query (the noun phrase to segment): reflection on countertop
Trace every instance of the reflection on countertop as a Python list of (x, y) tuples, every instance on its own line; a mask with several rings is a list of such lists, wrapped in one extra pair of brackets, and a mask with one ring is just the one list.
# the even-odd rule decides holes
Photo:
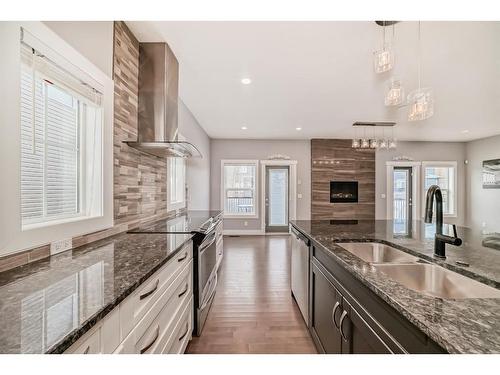
[[(429, 296), (407, 288), (397, 282), (390, 279), (382, 272), (339, 246), (337, 242), (380, 242), (388, 244), (412, 254), (495, 287), (500, 288), (500, 252), (495, 248), (484, 246), (484, 240), (492, 235), (483, 235), (480, 229), (458, 227), (458, 235), (465, 242), (459, 247), (447, 245), (446, 250), (447, 260), (439, 260), (433, 257), (435, 225), (417, 221), (410, 223), (398, 223), (388, 220), (298, 220), (291, 222), (294, 226), (312, 239), (316, 244), (366, 286), (437, 343), (451, 353), (500, 353), (500, 299), (488, 298), (454, 299), (445, 299)], [(468, 263), (468, 267), (458, 266), (457, 261)], [(445, 225), (444, 230), (451, 232), (451, 226)]]
[(192, 236), (188, 234), (120, 234), (24, 266), (0, 273), (0, 353), (31, 353), (62, 352), (94, 325), (181, 249)]

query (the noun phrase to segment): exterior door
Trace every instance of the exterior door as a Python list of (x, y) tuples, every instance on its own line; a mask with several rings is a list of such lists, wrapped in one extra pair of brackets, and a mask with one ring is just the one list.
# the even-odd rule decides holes
[(265, 200), (266, 232), (288, 232), (289, 206), (289, 166), (266, 166), (266, 183)]
[(394, 234), (407, 235), (411, 234), (412, 208), (412, 167), (394, 167), (393, 174), (393, 212)]

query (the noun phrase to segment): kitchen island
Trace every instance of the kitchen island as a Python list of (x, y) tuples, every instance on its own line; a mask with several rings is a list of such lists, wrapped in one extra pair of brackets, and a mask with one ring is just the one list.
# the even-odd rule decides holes
[[(422, 261), (441, 266), (495, 288), (500, 288), (500, 253), (493, 236), (483, 235), (477, 230), (458, 227), (458, 235), (464, 243), (461, 247), (447, 246), (447, 257), (444, 261), (433, 258), (434, 244), (434, 225), (416, 221), (402, 225), (386, 220), (296, 220), (290, 224), (310, 240), (310, 255), (311, 263), (309, 307), (310, 317), (309, 322), (311, 333), (320, 351), (327, 352), (346, 352), (342, 342), (349, 342), (347, 352), (364, 352), (366, 343), (373, 343), (369, 349), (373, 352), (418, 353), (500, 353), (500, 298), (469, 298), (449, 299), (432, 296), (415, 291), (390, 278), (371, 264), (362, 260), (338, 244), (344, 242), (374, 242), (383, 243), (415, 256)], [(349, 321), (344, 330), (340, 329), (339, 340), (325, 332), (342, 325), (341, 320)], [(353, 343), (360, 332), (358, 349)], [(356, 331), (356, 323), (366, 327), (360, 331)], [(315, 316), (319, 327), (315, 328)], [(446, 232), (451, 229), (445, 226)]]

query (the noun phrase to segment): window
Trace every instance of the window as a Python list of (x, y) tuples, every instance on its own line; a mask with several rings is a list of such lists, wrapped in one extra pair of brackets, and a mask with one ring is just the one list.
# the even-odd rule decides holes
[(167, 202), (168, 210), (175, 210), (186, 207), (185, 196), (185, 159), (181, 158), (173, 157), (168, 159), (167, 165), (168, 177), (168, 198)]
[(21, 159), (21, 217), (23, 230), (46, 225), (102, 215), (102, 138), (103, 110), (101, 102), (101, 94), (88, 83), (59, 66), (30, 46), (21, 42), (21, 99), (20, 103)]
[(423, 171), (424, 187), (424, 197), (423, 202), (425, 206), (425, 197), (430, 186), (434, 185), (438, 185), (441, 190), (443, 198), (443, 214), (450, 216), (456, 216), (457, 194), (456, 190), (457, 186), (457, 162), (422, 162)]
[(224, 206), (224, 212), (225, 216), (242, 216), (246, 217), (250, 216), (257, 217), (256, 207), (257, 203), (257, 195), (256, 191), (257, 181), (257, 167), (258, 161), (222, 161), (222, 179), (223, 183), (222, 196), (222, 203)]

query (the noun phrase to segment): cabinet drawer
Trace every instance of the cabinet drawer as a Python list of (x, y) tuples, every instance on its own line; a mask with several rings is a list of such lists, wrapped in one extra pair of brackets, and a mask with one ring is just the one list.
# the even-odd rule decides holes
[(81, 339), (77, 341), (77, 345), (75, 348), (71, 347), (67, 352), (73, 354), (101, 354), (100, 335), (100, 329), (98, 329), (93, 332), (80, 343)]
[(72, 354), (96, 354), (100, 353), (107, 354), (111, 353), (119, 346), (119, 314), (117, 309), (111, 312), (100, 322), (74, 343), (65, 353)]
[(158, 298), (164, 294), (165, 290), (171, 286), (173, 282), (179, 274), (192, 259), (192, 242), (188, 242), (178, 254), (152, 276), (142, 285), (120, 304), (120, 336), (122, 341), (124, 339), (158, 300)]
[(173, 332), (161, 353), (168, 354), (183, 354), (186, 348), (188, 343), (192, 339), (193, 323), (193, 315), (194, 313), (193, 302), (192, 299), (182, 312), (182, 316), (178, 319), (177, 323), (173, 330)]
[(190, 262), (182, 271), (168, 289), (158, 299), (157, 303), (146, 314), (133, 329), (117, 350), (116, 353), (143, 354), (161, 352), (160, 348), (163, 348), (166, 340), (170, 337), (172, 330), (176, 323), (176, 317), (188, 301), (192, 299), (193, 292), (192, 287), (192, 262)]

